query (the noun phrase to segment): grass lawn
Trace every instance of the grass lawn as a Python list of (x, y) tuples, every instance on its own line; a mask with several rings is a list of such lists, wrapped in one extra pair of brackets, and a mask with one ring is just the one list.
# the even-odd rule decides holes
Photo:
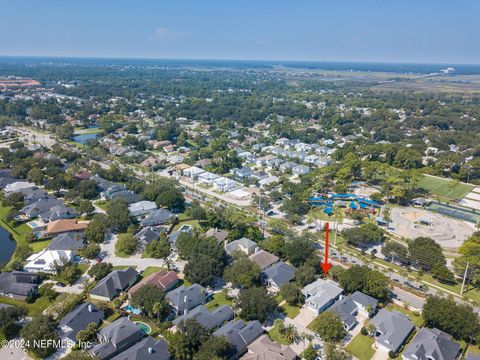
[(207, 309), (211, 310), (216, 308), (222, 305), (230, 305), (230, 307), (233, 303), (232, 299), (227, 299), (226, 294), (224, 291), (222, 291), (218, 293), (214, 295), (213, 294), (213, 299), (205, 305)]
[(22, 306), (26, 308), (29, 314), (29, 315), (34, 316), (38, 315), (44, 310), (51, 304), (47, 298), (45, 297), (40, 297), (36, 299), (34, 303), (29, 303), (19, 300), (9, 298), (5, 297), (0, 297), (0, 303), (8, 304), (11, 305)]
[(299, 313), (300, 311), (300, 307), (298, 306), (292, 306), (286, 303), (286, 302), (282, 305), (279, 304), (283, 301), (283, 299), (281, 295), (279, 295), (275, 297), (275, 299), (278, 303), (283, 311), (285, 315), (292, 319), (296, 317)]
[(127, 268), (131, 268), (129, 267), (136, 269), (136, 266), (120, 265), (119, 266), (115, 266), (114, 265), (113, 270), (123, 270)]
[(441, 179), (429, 176), (424, 176), (419, 183), (419, 188), (421, 188), (428, 191), (430, 194), (439, 196), (441, 198), (449, 200), (457, 199), (463, 197), (473, 189), (473, 186), (465, 184), (460, 183), (456, 183), (456, 187), (454, 181), (447, 179)]
[(199, 221), (194, 219), (187, 219), (184, 215), (184, 220), (181, 219), (184, 214), (180, 214), (178, 220), (179, 218), (179, 223), (176, 225), (174, 227), (173, 231), (174, 231), (178, 230), (181, 226), (186, 224), (192, 226), (193, 228), (200, 229)]
[(347, 345), (346, 350), (355, 357), (360, 360), (369, 360), (374, 356), (375, 351), (372, 347), (375, 340), (371, 337), (366, 336), (359, 334)]
[(95, 204), (97, 206), (103, 210), (106, 211), (108, 208), (109, 202), (106, 200), (98, 200), (100, 201), (96, 201)]
[(152, 267), (147, 267), (141, 275), (143, 279), (150, 275), (154, 273), (158, 272), (163, 269), (165, 269), (161, 267), (157, 267), (151, 266)]
[[(30, 231), (30, 227), (24, 223), (17, 225), (11, 224), (13, 223), (8, 223), (4, 220), (9, 211), (12, 207), (4, 207), (0, 205), (0, 225), (4, 228), (11, 234), (13, 238), (17, 243), (17, 247), (20, 245), (28, 245), (32, 247), (34, 252), (37, 252), (44, 249), (49, 244), (49, 240), (30, 243), (27, 240), (26, 236)], [(10, 261), (11, 263), (15, 257), (15, 252)]]
[(46, 240), (36, 241), (29, 244), (35, 253), (38, 252), (39, 252), (44, 249), (50, 244), (52, 240), (50, 239), (48, 240)]
[(278, 331), (277, 327), (273, 327), (268, 333), (269, 336), (272, 341), (285, 345), (288, 345), (288, 343), (284, 338)]
[(424, 320), (421, 314), (417, 315), (413, 313), (413, 311), (405, 309), (405, 308), (396, 304), (391, 303), (386, 306), (386, 310), (392, 311), (390, 310), (395, 310), (402, 313), (407, 315), (417, 327), (421, 327), (424, 323)]

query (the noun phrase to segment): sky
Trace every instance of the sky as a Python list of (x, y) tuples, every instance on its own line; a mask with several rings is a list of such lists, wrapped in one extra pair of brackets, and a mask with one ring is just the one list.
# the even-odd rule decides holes
[(0, 56), (52, 56), (193, 59), (335, 61), (480, 64), (480, 1), (474, 0), (211, 0), (0, 0)]

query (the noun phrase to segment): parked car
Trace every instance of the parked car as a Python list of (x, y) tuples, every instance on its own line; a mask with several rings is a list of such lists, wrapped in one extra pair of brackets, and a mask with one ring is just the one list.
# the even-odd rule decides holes
[(66, 285), (64, 283), (60, 282), (56, 282), (55, 285), (59, 287), (66, 287)]

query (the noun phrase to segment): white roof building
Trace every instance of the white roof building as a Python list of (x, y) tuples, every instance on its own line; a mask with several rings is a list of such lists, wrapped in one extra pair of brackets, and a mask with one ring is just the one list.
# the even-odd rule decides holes
[(218, 189), (223, 192), (226, 192), (231, 191), (239, 187), (241, 185), (235, 181), (225, 177), (219, 177), (213, 181), (213, 185)]
[(24, 181), (18, 181), (13, 183), (9, 184), (4, 188), (4, 192), (8, 195), (26, 189), (34, 188), (37, 186), (33, 183), (32, 183)]
[(214, 180), (218, 179), (220, 176), (217, 175), (210, 172), (205, 172), (198, 175), (198, 179), (200, 182), (210, 186), (213, 185)]
[(195, 166), (193, 166), (183, 170), (183, 175), (187, 177), (194, 178), (205, 172), (205, 170)]
[(55, 273), (55, 265), (65, 260), (71, 261), (72, 257), (72, 251), (68, 250), (50, 250), (46, 249), (38, 253), (34, 254), (27, 258), (28, 263), (24, 266), (24, 270), (28, 272), (42, 272)]
[(258, 182), (261, 187), (263, 187), (270, 184), (275, 183), (279, 181), (279, 178), (276, 176), (270, 176), (268, 177), (263, 179)]
[(151, 212), (152, 211), (157, 209), (157, 206), (155, 202), (149, 201), (141, 201), (130, 204), (128, 207), (128, 209), (130, 216), (138, 216), (145, 215)]

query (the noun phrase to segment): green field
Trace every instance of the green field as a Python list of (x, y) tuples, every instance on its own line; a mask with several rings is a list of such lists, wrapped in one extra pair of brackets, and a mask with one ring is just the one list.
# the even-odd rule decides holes
[(452, 200), (462, 198), (474, 188), (473, 186), (453, 181), (454, 180), (435, 178), (437, 177), (424, 176), (419, 183), (419, 188), (426, 190), (429, 194), (434, 195), (446, 200)]
[(347, 345), (346, 350), (355, 357), (360, 360), (370, 360), (373, 356), (376, 351), (372, 348), (374, 341), (372, 337), (361, 335), (363, 334), (359, 334), (354, 338), (353, 338), (351, 342)]
[(222, 291), (218, 293), (214, 295), (213, 294), (213, 299), (205, 305), (207, 309), (212, 310), (222, 305), (227, 305), (232, 306), (233, 302), (231, 299), (227, 299), (226, 294), (224, 291)]

